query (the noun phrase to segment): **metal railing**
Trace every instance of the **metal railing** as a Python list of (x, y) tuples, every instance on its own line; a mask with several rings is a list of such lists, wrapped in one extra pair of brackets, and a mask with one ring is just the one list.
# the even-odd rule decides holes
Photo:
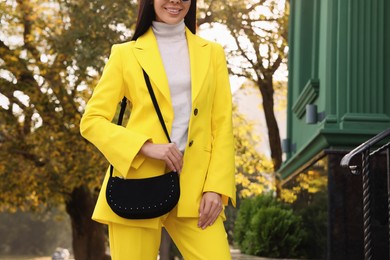
[[(370, 157), (377, 155), (380, 153), (386, 153), (387, 183), (388, 207), (388, 217), (389, 247), (390, 251), (390, 141), (378, 148), (372, 151), (372, 149), (390, 138), (390, 129), (387, 129), (357, 147), (343, 157), (340, 164), (344, 167), (349, 167), (352, 174), (357, 175), (362, 174), (363, 204), (363, 221), (364, 243), (364, 260), (371, 260), (373, 253), (372, 247), (371, 214), (371, 202), (370, 179)], [(352, 163), (352, 159), (361, 154), (362, 161), (360, 166)]]

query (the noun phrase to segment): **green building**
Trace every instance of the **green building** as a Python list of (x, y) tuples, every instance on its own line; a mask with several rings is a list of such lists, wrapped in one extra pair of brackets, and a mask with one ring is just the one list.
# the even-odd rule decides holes
[[(363, 259), (363, 241), (361, 199), (361, 177), (350, 174), (349, 170), (340, 166), (341, 158), (350, 150), (386, 129), (390, 128), (390, 0), (291, 0), (291, 8), (289, 42), (290, 49), (289, 55), (288, 112), (287, 137), (283, 142), (286, 159), (279, 172), (284, 188), (291, 191), (297, 199), (294, 205), (298, 210), (308, 210), (309, 206), (316, 206), (322, 214), (317, 223), (307, 223), (313, 226), (311, 237), (313, 252), (310, 256), (314, 258), (329, 259)], [(374, 206), (373, 229), (380, 231), (374, 236), (374, 259), (389, 259), (389, 253), (387, 223), (387, 205), (386, 177), (380, 156), (373, 160), (379, 170), (373, 180)], [(384, 206), (380, 205), (381, 200), (385, 201)]]

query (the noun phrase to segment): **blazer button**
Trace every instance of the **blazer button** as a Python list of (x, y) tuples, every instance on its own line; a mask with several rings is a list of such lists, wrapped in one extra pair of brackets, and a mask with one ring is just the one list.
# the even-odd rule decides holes
[(189, 147), (191, 147), (193, 145), (193, 141), (192, 139), (189, 143)]
[(198, 113), (198, 109), (196, 107), (194, 110), (194, 115), (196, 116)]

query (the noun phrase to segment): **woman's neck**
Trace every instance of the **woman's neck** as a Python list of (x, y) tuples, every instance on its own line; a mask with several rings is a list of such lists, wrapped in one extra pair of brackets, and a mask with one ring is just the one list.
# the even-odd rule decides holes
[(181, 40), (185, 39), (185, 24), (183, 19), (182, 21), (177, 24), (173, 25), (155, 21), (153, 21), (152, 26), (153, 31), (155, 35), (158, 40), (163, 40), (174, 41)]

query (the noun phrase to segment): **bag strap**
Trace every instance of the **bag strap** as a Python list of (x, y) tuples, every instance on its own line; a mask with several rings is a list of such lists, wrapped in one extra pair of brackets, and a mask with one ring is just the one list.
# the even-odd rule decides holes
[(153, 103), (155, 109), (166, 136), (169, 142), (170, 143), (171, 143), (171, 139), (170, 138), (161, 112), (157, 101), (153, 90), (152, 88), (148, 74), (143, 70), (144, 77), (148, 88), (149, 93)]
[[(148, 74), (143, 70), (143, 73), (146, 84), (151, 98), (156, 112), (158, 116), (160, 122), (167, 138), (169, 142), (171, 144), (171, 140), (168, 132), (161, 112), (157, 101), (154, 92), (152, 88)], [(125, 97), (124, 96), (121, 102), (121, 106), (120, 113), (119, 113), (117, 125), (121, 125), (122, 123), (127, 103), (127, 98)], [(113, 170), (113, 166), (111, 164), (110, 166), (110, 177), (112, 177)]]
[(121, 102), (121, 107), (119, 115), (117, 124), (120, 125), (122, 124), (123, 117), (125, 112), (125, 110), (127, 103), (127, 98), (125, 97), (124, 96)]

